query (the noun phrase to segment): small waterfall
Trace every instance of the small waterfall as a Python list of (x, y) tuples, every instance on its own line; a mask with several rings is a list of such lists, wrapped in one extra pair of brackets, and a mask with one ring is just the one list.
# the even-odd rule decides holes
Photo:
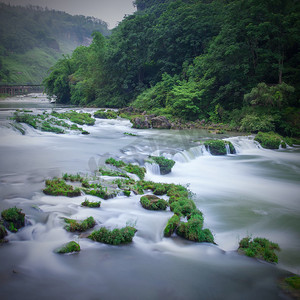
[(149, 173), (155, 175), (160, 175), (160, 168), (158, 164), (154, 163), (150, 164), (152, 163), (147, 163), (146, 161), (145, 165), (147, 173)]
[[(237, 155), (238, 154), (241, 154), (251, 152), (255, 152), (259, 149), (261, 148), (261, 147), (258, 142), (254, 141), (254, 136), (237, 136), (239, 137), (234, 137), (226, 139), (224, 140), (230, 141), (236, 150)], [(226, 148), (228, 152), (227, 146), (229, 145), (226, 145)]]
[(172, 159), (179, 162), (187, 162), (192, 160), (200, 156), (211, 156), (210, 152), (206, 148), (204, 145), (199, 145), (201, 146), (194, 147), (187, 150), (182, 151), (175, 154)]
[(227, 155), (231, 154), (230, 151), (230, 149), (229, 144), (225, 144), (226, 152)]

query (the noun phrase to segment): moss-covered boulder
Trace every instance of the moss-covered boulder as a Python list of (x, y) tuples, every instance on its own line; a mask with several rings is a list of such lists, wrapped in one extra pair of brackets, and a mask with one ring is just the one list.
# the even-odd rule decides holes
[(94, 227), (96, 224), (96, 223), (93, 217), (88, 217), (88, 218), (82, 221), (78, 221), (73, 219), (65, 218), (64, 220), (66, 224), (65, 229), (70, 232), (77, 232), (75, 231), (83, 232), (89, 229)]
[(170, 237), (176, 230), (180, 223), (180, 217), (178, 215), (174, 214), (168, 221), (166, 226), (164, 230), (164, 236), (166, 237)]
[(68, 185), (63, 179), (57, 178), (53, 178), (55, 179), (50, 179), (45, 182), (46, 187), (43, 191), (46, 195), (61, 196), (73, 197), (80, 196), (81, 194), (81, 192), (79, 188), (75, 188), (71, 185)]
[(243, 238), (239, 243), (238, 253), (245, 254), (246, 256), (253, 257), (264, 260), (268, 262), (276, 263), (278, 262), (278, 258), (275, 252), (276, 251), (280, 251), (278, 244), (272, 242), (267, 239), (258, 237), (253, 239), (250, 236)]
[(7, 232), (5, 228), (1, 223), (0, 226), (0, 241), (4, 239), (5, 237), (6, 235), (7, 237)]
[(99, 110), (95, 112), (94, 115), (95, 118), (104, 119), (117, 119), (117, 112), (116, 112), (112, 110), (106, 110), (108, 111), (103, 110)]
[(295, 276), (291, 276), (281, 279), (279, 283), (280, 288), (287, 294), (293, 298), (291, 299), (300, 299), (300, 277), (297, 275), (293, 275)]
[(89, 201), (87, 198), (81, 203), (81, 206), (92, 208), (99, 208), (101, 205), (101, 201), (93, 202)]
[(235, 154), (236, 152), (234, 147), (231, 142), (222, 140), (209, 140), (204, 142), (204, 145), (209, 152), (213, 155), (226, 155), (227, 153), (227, 146), (229, 149), (229, 153), (231, 154)]
[(4, 225), (9, 231), (13, 232), (17, 232), (18, 230), (19, 229), (25, 226), (25, 215), (26, 214), (22, 213), (22, 210), (16, 207), (12, 207), (14, 208), (5, 209), (7, 210), (2, 211), (1, 216), (3, 220)]
[(68, 243), (63, 245), (63, 246), (55, 250), (56, 253), (63, 254), (76, 252), (80, 252), (81, 248), (80, 250), (80, 245), (74, 241), (72, 241)]
[(281, 144), (282, 140), (282, 137), (279, 135), (273, 132), (258, 132), (254, 139), (255, 141), (259, 142), (262, 147), (268, 149), (278, 149)]
[(131, 243), (134, 236), (137, 230), (134, 227), (128, 226), (125, 227), (120, 229), (116, 228), (112, 230), (106, 229), (108, 228), (103, 227), (98, 230), (93, 232), (87, 237), (91, 239), (91, 240), (107, 244), (114, 245), (126, 244)]
[(167, 208), (168, 204), (168, 202), (154, 195), (146, 195), (142, 197), (141, 196), (140, 202), (143, 207), (144, 208), (150, 210), (164, 210)]
[(150, 160), (147, 162), (151, 163), (153, 162), (159, 165), (161, 175), (164, 175), (170, 173), (172, 169), (175, 164), (175, 161), (170, 159), (168, 159), (162, 156), (156, 157), (158, 156), (150, 156)]
[(171, 211), (172, 211), (179, 216), (187, 216), (191, 214), (196, 208), (196, 206), (194, 202), (190, 198), (184, 197), (176, 197), (172, 196), (174, 197), (170, 197), (169, 202)]

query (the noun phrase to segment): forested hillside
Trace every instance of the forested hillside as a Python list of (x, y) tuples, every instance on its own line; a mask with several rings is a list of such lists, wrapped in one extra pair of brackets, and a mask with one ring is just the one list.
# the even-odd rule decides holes
[(232, 1), (216, 0), (207, 1), (203, 0), (136, 0), (135, 4), (138, 10), (135, 14), (126, 17), (113, 32), (109, 39), (105, 39), (101, 34), (94, 34), (92, 46), (76, 48), (71, 57), (66, 57), (58, 61), (49, 77), (44, 82), (47, 92), (58, 96), (59, 101), (72, 104), (118, 107), (131, 105), (137, 108), (172, 118), (180, 118), (186, 120), (204, 120), (208, 122), (225, 122), (246, 131), (266, 131), (275, 130), (286, 135), (299, 135), (300, 55), (300, 3), (296, 0), (279, 1), (237, 0)]
[(17, 6), (12, 6), (0, 3), (0, 83), (33, 83), (40, 84), (47, 73), (47, 70), (64, 54), (71, 53), (78, 45), (89, 45), (91, 41), (91, 35), (93, 31), (98, 31), (106, 36), (110, 34), (106, 23), (100, 20), (89, 17), (79, 16), (72, 16), (64, 12), (50, 10), (32, 6), (25, 7)]

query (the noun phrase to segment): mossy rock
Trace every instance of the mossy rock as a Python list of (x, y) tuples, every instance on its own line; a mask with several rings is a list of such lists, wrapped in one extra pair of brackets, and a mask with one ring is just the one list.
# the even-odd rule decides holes
[(172, 211), (179, 216), (187, 216), (191, 214), (196, 208), (196, 206), (194, 202), (190, 199), (186, 197), (170, 197), (169, 202), (171, 211)]
[(117, 119), (117, 113), (114, 111), (110, 110), (106, 111), (106, 112), (102, 110), (99, 110), (95, 112), (94, 115), (95, 118), (106, 119)]
[(171, 172), (172, 169), (175, 163), (175, 161), (170, 159), (168, 159), (162, 156), (156, 157), (158, 156), (150, 156), (150, 161), (148, 162), (152, 163), (152, 161), (159, 165), (161, 175), (165, 175)]
[(75, 188), (71, 185), (68, 185), (63, 179), (57, 178), (53, 178), (55, 179), (47, 180), (46, 179), (45, 185), (46, 183), (46, 187), (43, 191), (46, 195), (61, 196), (73, 197), (80, 196), (81, 194), (81, 192), (79, 188)]
[(150, 210), (164, 210), (166, 209), (168, 205), (167, 201), (164, 200), (154, 195), (146, 195), (142, 197), (141, 196), (140, 202), (143, 207), (144, 208)]
[(85, 199), (85, 201), (81, 203), (81, 206), (92, 208), (99, 208), (101, 205), (101, 201), (95, 202), (91, 202), (87, 199)]
[(278, 258), (275, 252), (276, 251), (280, 251), (278, 244), (272, 242), (264, 238), (260, 238), (258, 237), (253, 239), (253, 241), (250, 236), (243, 238), (239, 243), (238, 253), (245, 254), (246, 256), (253, 257), (273, 263), (277, 263), (278, 262)]
[(116, 228), (112, 230), (106, 229), (108, 228), (103, 227), (98, 230), (93, 232), (87, 237), (91, 239), (91, 240), (107, 244), (114, 245), (126, 244), (131, 243), (134, 236), (137, 230), (134, 227), (128, 226), (125, 227), (120, 229)]
[(300, 299), (300, 278), (298, 275), (294, 275), (294, 276), (287, 277), (280, 280), (279, 285), (280, 287), (285, 293), (289, 295), (294, 299)]
[(65, 218), (64, 220), (67, 224), (65, 227), (66, 230), (70, 232), (77, 232), (75, 231), (83, 232), (89, 229), (94, 227), (96, 224), (96, 223), (93, 217), (88, 217), (88, 218), (82, 221), (79, 221), (72, 219)]
[(0, 226), (0, 241), (4, 239), (5, 237), (6, 235), (7, 237), (7, 232), (5, 228), (1, 223)]
[(17, 232), (18, 230), (19, 229), (25, 226), (25, 215), (23, 212), (22, 214), (22, 210), (17, 208), (18, 207), (14, 207), (12, 208), (7, 209), (3, 211), (2, 211), (1, 215), (3, 220), (4, 225), (9, 231), (13, 232)]
[(262, 147), (268, 149), (278, 149), (281, 144), (282, 138), (281, 136), (273, 132), (258, 132), (258, 133), (254, 139), (255, 141), (259, 142)]
[(174, 214), (168, 221), (166, 226), (164, 230), (164, 236), (166, 237), (170, 237), (176, 230), (180, 223), (180, 217), (178, 215)]
[(74, 241), (72, 241), (68, 243), (63, 245), (63, 246), (55, 250), (56, 253), (63, 254), (76, 252), (80, 252), (81, 248), (80, 250), (80, 245)]
[(204, 142), (204, 145), (209, 152), (213, 155), (226, 155), (227, 153), (226, 145), (228, 145), (230, 154), (235, 154), (236, 152), (234, 147), (231, 142), (222, 140), (209, 140)]

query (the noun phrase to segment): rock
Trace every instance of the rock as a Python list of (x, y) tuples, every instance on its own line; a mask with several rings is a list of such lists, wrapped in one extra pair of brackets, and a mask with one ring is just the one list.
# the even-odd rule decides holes
[(138, 129), (146, 129), (151, 128), (151, 123), (148, 122), (148, 120), (147, 116), (143, 117), (139, 117), (135, 118), (132, 120), (133, 124), (133, 126), (131, 127)]
[(153, 128), (162, 129), (169, 129), (171, 128), (171, 124), (168, 119), (164, 116), (156, 116), (158, 117), (154, 117), (151, 119), (151, 123)]
[(141, 197), (140, 202), (143, 207), (144, 208), (150, 210), (164, 210), (166, 209), (168, 205), (167, 201), (164, 200), (154, 195), (146, 195)]

